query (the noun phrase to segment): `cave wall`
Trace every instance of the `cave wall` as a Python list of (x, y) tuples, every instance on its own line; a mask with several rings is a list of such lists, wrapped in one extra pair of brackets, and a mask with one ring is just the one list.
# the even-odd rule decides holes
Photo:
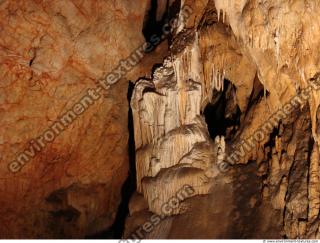
[(101, 92), (97, 100), (58, 136), (53, 139), (47, 134), (48, 141), (45, 147), (28, 161), (21, 160), (24, 166), (10, 165), (20, 154), (45, 133), (48, 128), (87, 93), (87, 89), (97, 87), (100, 79), (104, 79), (108, 73), (119, 66), (119, 61), (125, 59), (145, 41), (142, 32), (144, 20), (149, 2), (145, 0), (137, 1), (119, 0), (97, 1), (59, 1), (8, 0), (0, 2), (0, 125), (0, 238), (82, 238), (108, 228), (114, 221), (121, 198), (121, 188), (128, 174), (128, 103), (127, 98), (128, 82), (146, 74), (162, 53), (166, 51), (165, 44), (154, 52), (152, 57), (143, 59), (140, 65), (128, 73), (108, 90)]
[[(0, 1), (0, 118), (0, 238), (82, 238), (108, 229), (114, 222), (121, 197), (121, 188), (128, 174), (128, 80), (136, 81), (130, 104), (132, 110), (136, 155), (137, 190), (131, 199), (124, 237), (131, 238), (138, 228), (144, 238), (319, 238), (319, 131), (318, 127), (319, 87), (319, 2), (308, 0), (208, 0), (150, 1), (144, 0), (68, 1)], [(165, 41), (124, 77), (101, 94), (93, 106), (54, 139), (45, 136), (46, 146), (30, 160), (21, 162), (21, 152), (33, 145), (57, 119), (86, 93), (88, 88), (97, 87), (110, 71), (119, 66), (119, 61), (127, 58), (154, 31), (161, 31), (161, 25), (176, 13), (178, 22), (168, 37), (169, 49)], [(162, 206), (172, 199), (179, 200), (172, 210), (164, 210)], [(151, 218), (154, 224), (151, 230), (140, 229)], [(182, 10), (185, 5), (192, 8), (191, 14), (186, 19)], [(253, 137), (261, 128), (265, 128), (262, 137)], [(287, 113), (271, 118), (285, 107)], [(219, 121), (209, 118), (219, 113)]]
[[(314, 1), (269, 1), (247, 0), (231, 1), (221, 0), (207, 1), (203, 0), (191, 5), (195, 11), (191, 17), (174, 30), (170, 48), (170, 54), (160, 67), (154, 71), (152, 79), (141, 79), (137, 82), (131, 104), (133, 108), (136, 144), (137, 192), (144, 196), (132, 202), (134, 208), (128, 217), (125, 237), (158, 238), (319, 238), (319, 139), (318, 135), (319, 55), (317, 51), (319, 46), (319, 4)], [(214, 106), (222, 97), (226, 98), (227, 108), (221, 111), (225, 118), (235, 115), (240, 124), (227, 127), (222, 140), (218, 136), (211, 138), (204, 123), (205, 119), (204, 111), (208, 104)], [(181, 202), (168, 213), (162, 209), (185, 183), (194, 188), (195, 193)], [(170, 216), (150, 224), (151, 213)], [(229, 82), (235, 87), (235, 91), (223, 91)], [(206, 125), (219, 127), (219, 123)], [(181, 5), (191, 3), (186, 0)]]

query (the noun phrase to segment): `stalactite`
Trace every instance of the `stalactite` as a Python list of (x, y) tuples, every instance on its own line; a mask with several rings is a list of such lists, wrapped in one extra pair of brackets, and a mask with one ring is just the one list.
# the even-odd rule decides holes
[(280, 27), (278, 27), (275, 32), (274, 43), (275, 41), (275, 51), (277, 66), (279, 67), (280, 50), (281, 46), (281, 31)]
[(218, 91), (222, 92), (224, 89), (224, 84), (225, 70), (221, 70), (217, 68), (213, 63), (211, 71), (210, 76), (211, 83), (210, 88), (212, 88)]
[[(185, 22), (184, 22), (185, 20), (183, 16), (182, 17), (182, 13), (179, 13), (178, 22), (178, 24), (176, 34), (180, 33), (185, 27)], [(181, 8), (182, 10), (185, 4), (185, 0), (181, 0), (180, 10)]]

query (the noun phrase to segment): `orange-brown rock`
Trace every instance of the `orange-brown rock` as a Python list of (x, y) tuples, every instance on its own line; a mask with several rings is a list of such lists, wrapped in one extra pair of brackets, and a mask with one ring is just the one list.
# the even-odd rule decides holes
[(0, 2), (0, 168), (0, 238), (30, 238), (83, 237), (106, 229), (113, 223), (119, 202), (121, 187), (127, 176), (128, 166), (127, 144), (128, 140), (127, 119), (128, 107), (127, 94), (129, 78), (134, 79), (147, 73), (163, 51), (156, 51), (152, 57), (143, 61), (143, 65), (134, 69), (127, 78), (120, 80), (93, 105), (52, 142), (27, 163), (23, 167), (20, 172), (13, 174), (8, 169), (9, 163), (28, 146), (29, 140), (38, 138), (60, 116), (84, 95), (87, 89), (97, 85), (97, 81), (118, 66), (119, 61), (126, 58), (145, 41), (142, 32), (144, 18), (147, 6), (147, 0), (131, 1), (127, 0), (115, 1), (69, 0), (63, 1), (9, 0)]

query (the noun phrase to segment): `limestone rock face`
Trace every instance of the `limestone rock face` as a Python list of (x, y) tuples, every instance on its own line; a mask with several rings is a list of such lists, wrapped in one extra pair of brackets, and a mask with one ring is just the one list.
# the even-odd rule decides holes
[[(0, 1), (0, 155), (0, 238), (51, 238), (70, 237), (81, 238), (106, 229), (113, 223), (120, 200), (120, 191), (128, 172), (127, 144), (128, 140), (127, 120), (128, 108), (127, 94), (128, 86), (127, 79), (122, 79), (107, 92), (103, 92), (100, 99), (32, 159), (17, 173), (11, 173), (8, 169), (9, 163), (28, 147), (31, 140), (39, 137), (68, 109), (86, 94), (87, 89), (97, 87), (98, 81), (119, 65), (119, 61), (126, 58), (145, 41), (142, 33), (144, 17), (148, 4), (146, 0), (132, 1), (124, 0), (118, 1), (75, 1), (71, 0), (63, 1), (5, 1)], [(127, 78), (136, 79), (152, 68), (158, 55), (156, 51), (152, 58), (128, 74)]]
[[(0, 238), (81, 238), (107, 230), (115, 221), (117, 210), (121, 200), (121, 188), (128, 175), (129, 162), (128, 143), (128, 122), (132, 120), (135, 154), (130, 160), (135, 162), (136, 189), (128, 205), (128, 213), (123, 238), (293, 238), (320, 238), (320, 164), (319, 106), (320, 102), (320, 3), (315, 0), (161, 0), (157, 1), (143, 0), (66, 1), (2, 0), (0, 6)], [(144, 43), (152, 31), (160, 32), (161, 25), (175, 16), (175, 24), (159, 46), (130, 70), (120, 64)], [(49, 130), (71, 108), (77, 111), (77, 116), (68, 126), (56, 137)], [(105, 90), (89, 93), (88, 89), (97, 87), (114, 68), (121, 79)], [(73, 105), (86, 95), (95, 101), (84, 110)], [(133, 92), (128, 87), (128, 80), (135, 82)], [(185, 5), (191, 10), (187, 18), (183, 11)], [(40, 148), (39, 141), (47, 143)]]
[[(170, 55), (154, 73), (152, 79), (141, 79), (136, 83), (134, 95), (131, 101), (134, 117), (138, 193), (143, 194), (150, 208), (136, 211), (128, 218), (125, 237), (133, 237), (132, 232), (144, 232), (143, 237), (150, 238), (319, 238), (319, 125), (319, 51), (319, 3), (312, 1), (211, 0), (213, 1), (200, 1), (193, 5), (195, 13), (172, 34)], [(194, 194), (186, 198), (165, 218), (148, 231), (141, 227), (143, 219), (148, 222), (150, 212), (163, 216), (162, 206), (168, 202), (185, 183), (196, 189)], [(190, 1), (180, 1), (183, 5)]]

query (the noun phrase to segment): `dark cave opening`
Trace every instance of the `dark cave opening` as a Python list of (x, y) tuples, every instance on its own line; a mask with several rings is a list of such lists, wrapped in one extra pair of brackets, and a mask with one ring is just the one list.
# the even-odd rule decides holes
[(158, 33), (158, 34), (160, 33), (161, 34), (160, 24), (157, 20), (157, 12), (158, 4), (157, 0), (151, 0), (151, 5), (149, 10), (146, 15), (144, 20), (144, 24), (143, 31), (142, 31), (144, 35), (147, 40), (150, 39), (151, 35)]
[(162, 41), (166, 39), (170, 40), (170, 36), (165, 36), (164, 29), (165, 24), (170, 22), (171, 19), (175, 18), (178, 14), (180, 10), (181, 0), (177, 0), (171, 3), (170, 2), (169, 0), (164, 1), (165, 6), (165, 10), (162, 14), (161, 18), (159, 18), (159, 11), (161, 12), (159, 9), (159, 5), (158, 0), (150, 0), (150, 6), (145, 15), (144, 20), (143, 28), (142, 32), (145, 38), (146, 42), (153, 42), (150, 40), (153, 40), (155, 36), (159, 37)]
[(110, 228), (105, 231), (100, 233), (93, 236), (87, 237), (90, 239), (121, 239), (124, 231), (126, 219), (129, 213), (129, 202), (131, 197), (136, 189), (136, 176), (135, 153), (135, 145), (134, 134), (133, 119), (132, 110), (130, 104), (131, 99), (134, 88), (134, 83), (130, 81), (128, 87), (127, 99), (129, 104), (128, 117), (128, 130), (129, 134), (128, 145), (129, 169), (128, 176), (121, 189), (121, 201), (118, 208), (115, 220), (113, 224)]
[[(146, 41), (149, 41), (152, 37), (153, 35), (162, 36), (162, 27), (164, 23), (167, 18), (167, 12), (163, 15), (161, 20), (158, 20), (157, 17), (158, 5), (158, 1), (156, 0), (150, 0), (150, 7), (148, 11), (145, 16), (144, 20), (144, 24), (142, 32), (144, 36)], [(167, 10), (168, 8), (168, 2), (167, 4)]]
[(203, 115), (205, 116), (205, 120), (207, 124), (210, 137), (214, 140), (216, 136), (220, 136), (222, 135), (226, 137), (231, 136), (235, 134), (240, 123), (241, 112), (239, 107), (236, 103), (232, 104), (234, 97), (234, 93), (232, 93), (235, 89), (231, 82), (225, 79), (224, 84), (225, 89), (222, 92), (214, 91), (212, 102), (207, 105), (204, 110)]

